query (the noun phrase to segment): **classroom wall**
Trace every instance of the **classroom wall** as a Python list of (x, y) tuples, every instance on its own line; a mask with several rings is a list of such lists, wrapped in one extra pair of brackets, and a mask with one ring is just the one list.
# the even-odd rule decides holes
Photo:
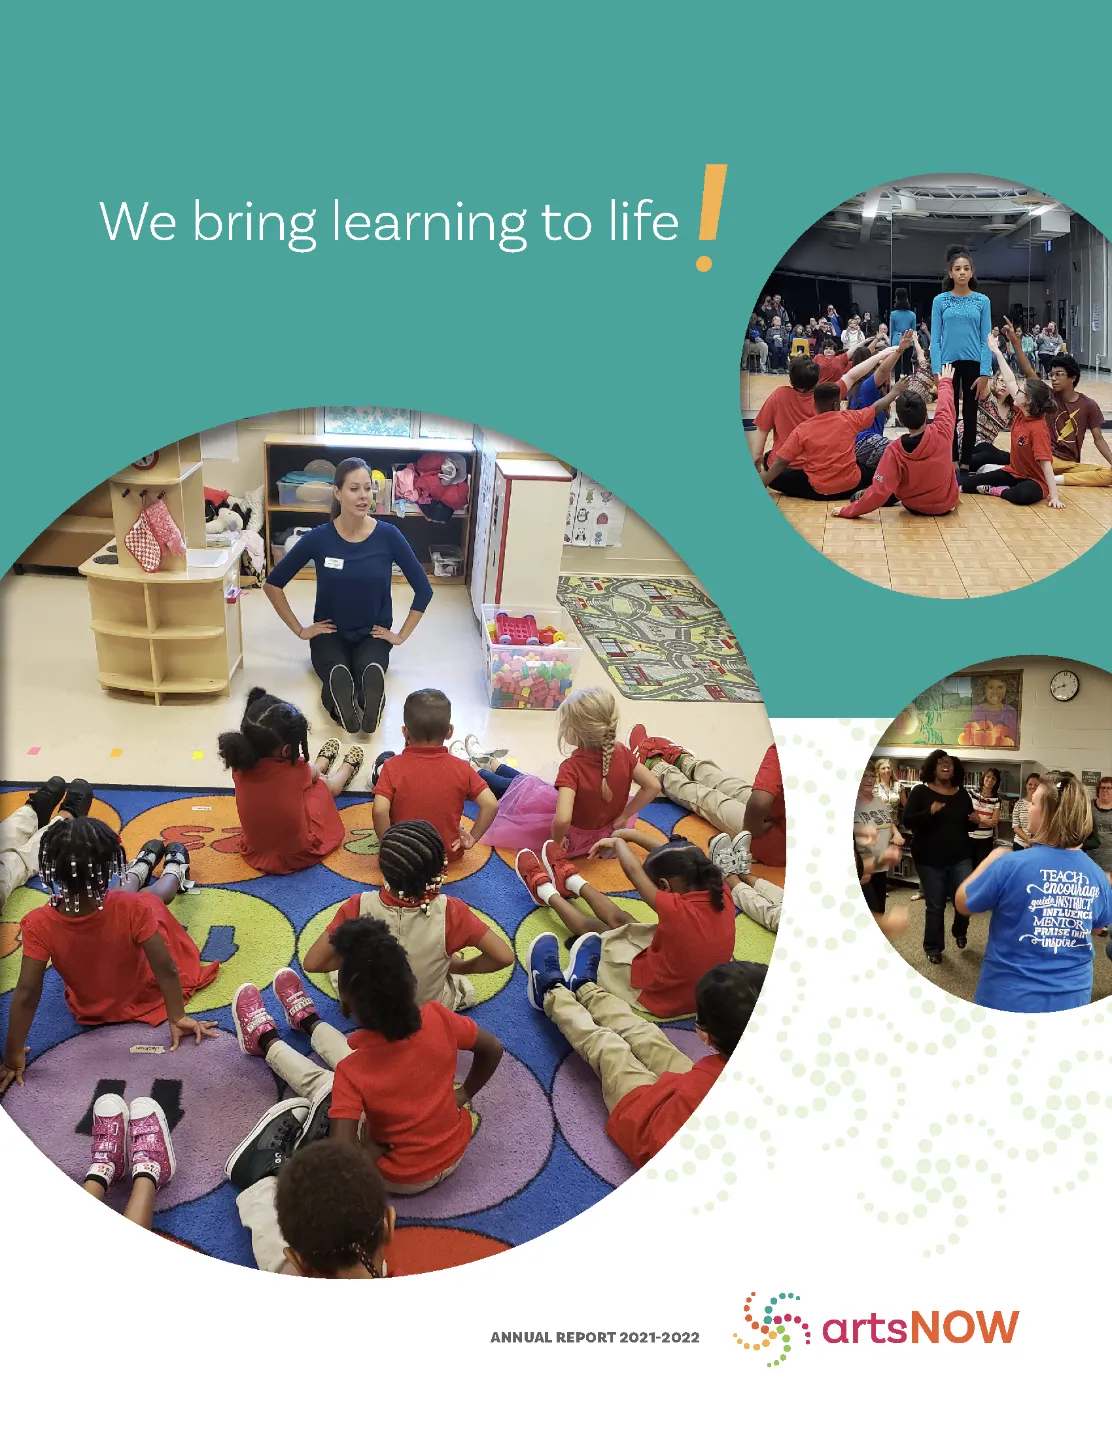
[[(1053, 768), (1068, 769), (1079, 775), (1084, 770), (1096, 770), (1101, 774), (1112, 774), (1112, 673), (1057, 657), (1021, 657), (968, 668), (974, 671), (1021, 668), (1024, 673), (1018, 757), (1035, 763), (1038, 769)], [(1049, 687), (1052, 676), (1065, 667), (1079, 676), (1081, 690), (1073, 700), (1062, 704), (1051, 696)]]
[(635, 512), (627, 509), (620, 547), (563, 547), (561, 569), (562, 574), (621, 575), (637, 575), (661, 577), (687, 576), (692, 573), (689, 567), (664, 539)]
[(311, 434), (315, 427), (316, 410), (309, 409), (278, 412), (239, 420), (236, 425), (236, 444), (238, 460), (220, 459), (204, 453), (205, 443), (203, 438), (203, 480), (207, 488), (227, 491), (240, 499), (264, 482), (263, 453), (263, 436), (272, 433)]

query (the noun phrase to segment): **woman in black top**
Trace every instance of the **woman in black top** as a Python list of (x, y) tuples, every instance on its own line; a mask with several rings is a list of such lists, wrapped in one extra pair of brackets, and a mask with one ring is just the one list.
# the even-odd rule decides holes
[[(918, 871), (925, 902), (924, 947), (928, 961), (937, 965), (943, 958), (946, 901), (952, 901), (958, 887), (972, 873), (971, 833), (973, 801), (964, 787), (964, 773), (961, 761), (938, 749), (929, 754), (922, 771), (922, 782), (910, 792), (903, 815), (904, 824), (911, 832), (911, 851)], [(957, 948), (965, 948), (970, 918), (955, 911), (952, 932)]]

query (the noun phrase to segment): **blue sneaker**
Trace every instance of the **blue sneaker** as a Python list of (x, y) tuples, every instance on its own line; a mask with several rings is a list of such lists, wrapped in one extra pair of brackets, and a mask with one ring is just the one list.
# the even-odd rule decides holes
[(573, 993), (586, 983), (597, 983), (599, 966), (602, 950), (602, 936), (596, 932), (589, 932), (579, 937), (573, 945), (570, 954), (570, 962), (567, 974), (567, 982)]
[(565, 975), (560, 963), (560, 945), (557, 936), (551, 932), (543, 932), (535, 938), (530, 947), (527, 960), (528, 987), (527, 991), (529, 1002), (533, 1008), (543, 1013), (544, 997), (553, 986), (566, 984)]

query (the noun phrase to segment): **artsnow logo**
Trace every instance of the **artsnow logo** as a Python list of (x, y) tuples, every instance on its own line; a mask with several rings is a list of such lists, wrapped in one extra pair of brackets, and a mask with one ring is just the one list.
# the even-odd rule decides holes
[[(934, 1309), (928, 1315), (913, 1310), (909, 1321), (901, 1318), (886, 1319), (873, 1312), (867, 1317), (831, 1317), (822, 1323), (819, 1333), (827, 1344), (855, 1345), (862, 1344), (946, 1343), (963, 1345), (978, 1337), (985, 1344), (1011, 1344), (1020, 1314), (1014, 1309), (1006, 1319), (999, 1309), (992, 1311), (955, 1309), (944, 1314)], [(793, 1343), (812, 1344), (811, 1326), (798, 1312), (801, 1297), (790, 1291), (772, 1295), (763, 1308), (763, 1317), (758, 1317), (753, 1307), (757, 1291), (750, 1292), (744, 1303), (745, 1322), (741, 1332), (734, 1332), (735, 1342), (744, 1349), (765, 1358), (766, 1368), (779, 1368), (792, 1352)]]

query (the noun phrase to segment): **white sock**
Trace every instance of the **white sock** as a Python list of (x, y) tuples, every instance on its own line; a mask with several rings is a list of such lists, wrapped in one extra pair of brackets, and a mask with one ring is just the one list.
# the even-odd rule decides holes
[(547, 881), (537, 887), (536, 894), (537, 898), (541, 904), (548, 905), (552, 899), (558, 895), (557, 888), (549, 881)]
[(577, 873), (568, 877), (565, 883), (566, 887), (573, 895), (579, 896), (583, 888), (588, 882), (580, 875)]

